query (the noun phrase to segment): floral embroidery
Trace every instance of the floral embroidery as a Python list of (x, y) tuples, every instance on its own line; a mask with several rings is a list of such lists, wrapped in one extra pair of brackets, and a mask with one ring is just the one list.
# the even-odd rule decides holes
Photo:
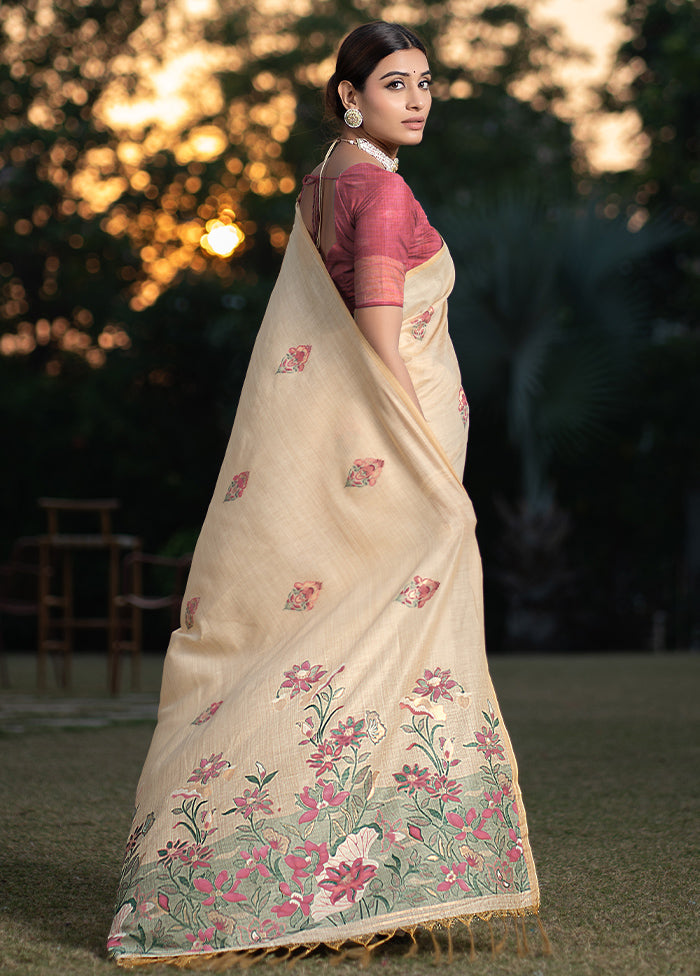
[(191, 724), (196, 726), (208, 722), (214, 715), (223, 702), (223, 700), (211, 703), (207, 708), (203, 710)]
[(431, 319), (434, 313), (434, 307), (430, 306), (427, 310), (410, 320), (409, 324), (413, 327), (411, 331), (413, 338), (419, 341), (422, 341), (425, 335), (427, 326)]
[(195, 597), (187, 601), (185, 613), (185, 627), (189, 630), (194, 626), (194, 617), (197, 611), (200, 601), (200, 597)]
[(413, 690), (413, 694), (428, 698), (435, 703), (442, 697), (446, 698), (449, 702), (454, 700), (450, 692), (451, 688), (460, 687), (457, 682), (450, 678), (451, 670), (442, 671), (438, 666), (434, 672), (426, 669), (423, 677), (417, 680), (416, 686)]
[(469, 419), (469, 406), (463, 387), (460, 386), (458, 397), (458, 408), (464, 427), (467, 427)]
[(280, 686), (277, 695), (278, 698), (283, 689), (291, 689), (290, 699), (301, 693), (310, 691), (312, 686), (328, 673), (321, 669), (321, 665), (315, 665), (311, 668), (310, 661), (306, 660), (300, 665), (294, 665), (290, 671), (284, 672), (285, 679)]
[(348, 473), (345, 487), (355, 487), (374, 486), (382, 472), (384, 460), (375, 458), (355, 459)]
[(434, 580), (416, 575), (412, 579), (401, 591), (395, 599), (396, 601), (408, 607), (417, 608), (422, 608), (433, 596), (437, 590), (440, 584)]
[(242, 471), (233, 478), (224, 498), (224, 502), (237, 499), (241, 497), (248, 483), (250, 471)]
[[(229, 796), (220, 815), (211, 797), (225, 791), (232, 769), (221, 750), (199, 760), (186, 785), (172, 791), (173, 832), (141, 874), (131, 868), (143, 835), (153, 826), (153, 814), (134, 829), (127, 845), (124, 881), (109, 941), (110, 952), (158, 955), (176, 946), (191, 953), (259, 945), (288, 932), (294, 941), (310, 941), (317, 926), (350, 922), (425, 905), (428, 895), (445, 901), (464, 900), (467, 915), (470, 901), (505, 892), (526, 892), (530, 886), (511, 768), (506, 761), (499, 720), (490, 701), (483, 711), (483, 725), (472, 732), (465, 743), (459, 734), (463, 689), (450, 669), (434, 666), (415, 676), (392, 716), (353, 709), (340, 680), (347, 666), (332, 668), (306, 660), (284, 670), (278, 694), (299, 711), (290, 727), (303, 730), (299, 745), (306, 757), (308, 778), (294, 798), (294, 813), (280, 814), (275, 770), (269, 772), (259, 760)], [(386, 735), (390, 717), (411, 756), (383, 779), (372, 750)], [(217, 841), (215, 818), (231, 816), (231, 829)]]
[(276, 373), (295, 373), (302, 372), (309, 359), (312, 345), (300, 345), (296, 347), (290, 347), (288, 351), (282, 359)]
[(213, 754), (207, 759), (202, 758), (198, 767), (194, 769), (187, 782), (198, 782), (205, 786), (209, 779), (216, 778), (220, 775), (223, 770), (229, 768), (230, 764), (227, 760), (222, 760), (222, 753)]
[(322, 582), (314, 581), (307, 581), (303, 582), (295, 582), (292, 590), (289, 594), (284, 609), (298, 611), (308, 611), (312, 609), (317, 599), (322, 587)]

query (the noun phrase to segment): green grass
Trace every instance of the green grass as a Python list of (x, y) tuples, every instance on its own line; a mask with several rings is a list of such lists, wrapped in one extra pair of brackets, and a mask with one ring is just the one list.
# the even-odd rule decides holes
[[(700, 871), (698, 838), (700, 743), (697, 691), (700, 686), (700, 656), (604, 656), (495, 658), (491, 666), (501, 705), (515, 745), (542, 891), (542, 915), (555, 954), (516, 957), (512, 940), (507, 951), (493, 960), (479, 929), (477, 960), (469, 964), (461, 937), (453, 971), (482, 976), (689, 976), (700, 973)], [(117, 971), (103, 953), (123, 846), (128, 832), (135, 784), (150, 740), (151, 726), (143, 723), (85, 731), (40, 731), (0, 737), (0, 972), (9, 976), (91, 976)], [(416, 976), (438, 971), (427, 938), (418, 957), (405, 959), (406, 941), (378, 949), (371, 971)], [(348, 976), (358, 968), (355, 960), (332, 965), (332, 958), (323, 953), (294, 965), (296, 976)], [(11, 660), (12, 676), (25, 694), (30, 689)], [(157, 666), (150, 664), (149, 688), (157, 687)], [(531, 944), (539, 945), (534, 925), (527, 923)], [(95, 672), (98, 686), (87, 691), (101, 691), (102, 665)], [(171, 973), (161, 966), (146, 972)]]

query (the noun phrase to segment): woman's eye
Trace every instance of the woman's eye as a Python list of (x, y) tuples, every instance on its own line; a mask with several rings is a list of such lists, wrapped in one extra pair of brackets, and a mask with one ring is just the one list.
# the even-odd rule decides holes
[(432, 80), (428, 79), (424, 79), (419, 83), (421, 88), (425, 90), (429, 90), (432, 84)]
[(391, 89), (396, 90), (403, 87), (403, 83), (400, 79), (396, 79), (387, 85), (387, 88)]

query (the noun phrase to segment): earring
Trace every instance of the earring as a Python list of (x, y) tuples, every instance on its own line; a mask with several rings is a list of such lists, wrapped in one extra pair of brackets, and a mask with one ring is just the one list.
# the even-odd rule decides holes
[(356, 108), (348, 108), (344, 114), (344, 121), (347, 126), (351, 128), (359, 128), (363, 122), (363, 117), (360, 111)]

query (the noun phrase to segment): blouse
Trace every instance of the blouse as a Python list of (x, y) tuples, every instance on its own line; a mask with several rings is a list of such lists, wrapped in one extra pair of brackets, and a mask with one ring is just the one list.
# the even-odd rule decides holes
[[(432, 257), (442, 247), (442, 237), (429, 223), (425, 214), (402, 177), (369, 163), (353, 164), (337, 177), (323, 177), (335, 182), (334, 214), (336, 239), (325, 257), (326, 268), (351, 313), (357, 308), (381, 305), (403, 306), (405, 273)], [(319, 220), (317, 194), (314, 193), (312, 236), (316, 235)], [(313, 174), (303, 177), (303, 184), (318, 184), (318, 176)]]

